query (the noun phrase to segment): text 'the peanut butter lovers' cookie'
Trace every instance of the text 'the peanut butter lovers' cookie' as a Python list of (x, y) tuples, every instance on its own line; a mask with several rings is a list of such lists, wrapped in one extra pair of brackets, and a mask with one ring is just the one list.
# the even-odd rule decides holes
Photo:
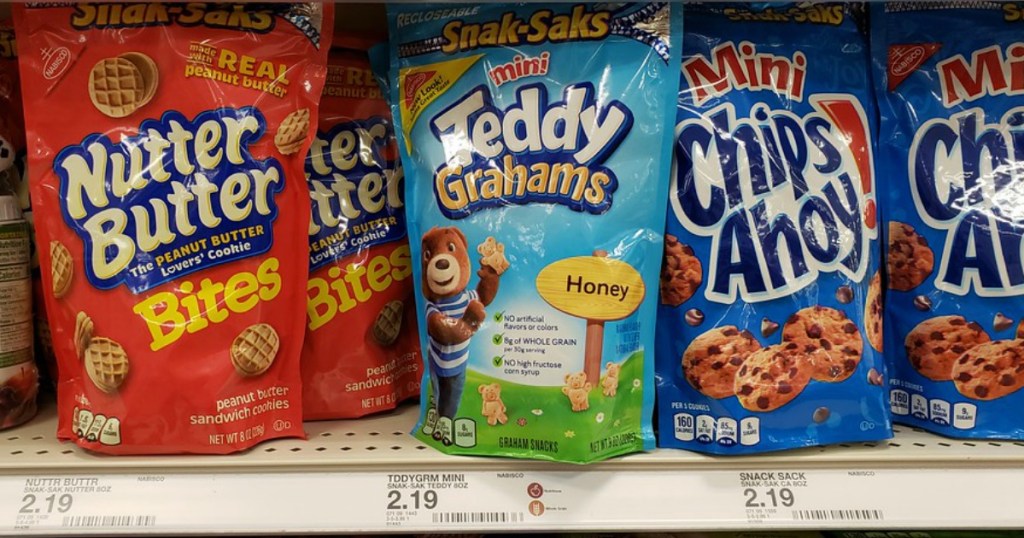
[(1020, 98), (1024, 85), (1019, 75), (1024, 42), (1020, 29), (1024, 14), (1018, 2), (887, 2), (872, 9), (872, 55), (880, 117), (879, 170), (886, 170), (885, 206), (888, 276), (884, 340), (891, 373), (890, 400), (894, 420), (954, 437), (1024, 439), (1024, 340), (1018, 327), (1024, 317), (1024, 267), (1021, 248), (1024, 235), (1024, 197), (1020, 188), (1024, 158), (1024, 103)]
[(312, 203), (309, 233), (309, 269), (306, 337), (303, 347), (303, 416), (308, 420), (353, 418), (388, 410), (419, 394), (422, 369), (413, 294), (413, 274), (404, 204), (405, 180), (398, 153), (391, 113), (381, 88), (372, 73), (368, 50), (375, 42), (358, 35), (337, 35), (328, 60), (327, 79), (320, 105), (319, 127), (306, 162), (307, 183)]
[(310, 221), (310, 200), (303, 165), (314, 134), (327, 54), (333, 18), (333, 4), (282, 4), (264, 5), (83, 3), (15, 6), (26, 116), (31, 196), (40, 250), (47, 316), (59, 365), (58, 436), (92, 450), (111, 454), (226, 453), (243, 450), (270, 438), (302, 436), (300, 356), (306, 306), (307, 248), (304, 240)]
[(852, 4), (714, 4), (686, 6), (677, 116), (657, 332), (657, 371), (660, 445), (721, 454), (743, 454), (838, 442), (876, 440), (892, 436), (886, 401), (886, 375), (881, 355), (882, 317), (878, 244), (881, 235), (873, 160), (875, 128), (862, 5)]
[(390, 55), (372, 57), (393, 84), (390, 97), (407, 183), (405, 200), (416, 290), (415, 301), (424, 359), (420, 420), (413, 431), (422, 442), (450, 453), (522, 457), (583, 463), (652, 448), (654, 326), (663, 243), (664, 213), (651, 210), (665, 203), (671, 147), (671, 116), (678, 91), (680, 4), (656, 2), (629, 4), (520, 4), (444, 5), (396, 4), (389, 6)]

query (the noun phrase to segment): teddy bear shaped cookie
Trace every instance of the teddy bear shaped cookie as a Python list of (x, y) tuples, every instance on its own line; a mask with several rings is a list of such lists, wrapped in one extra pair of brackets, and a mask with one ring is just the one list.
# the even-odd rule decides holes
[(505, 249), (504, 244), (497, 242), (494, 237), (490, 236), (485, 239), (485, 242), (477, 246), (477, 251), (482, 257), (481, 264), (493, 268), (498, 275), (503, 274), (508, 268), (511, 265), (505, 256)]
[(607, 397), (612, 397), (616, 396), (619, 382), (619, 376), (621, 369), (621, 365), (616, 363), (608, 362), (606, 365), (606, 375), (601, 380), (602, 394)]
[(565, 385), (561, 390), (568, 398), (571, 404), (572, 411), (577, 412), (586, 411), (589, 407), (589, 393), (593, 387), (591, 383), (587, 381), (586, 375), (583, 371), (565, 375)]
[(478, 391), (481, 395), (483, 400), (481, 414), (486, 418), (488, 425), (493, 426), (507, 423), (507, 419), (506, 407), (501, 398), (501, 386), (497, 383), (491, 383), (478, 385)]

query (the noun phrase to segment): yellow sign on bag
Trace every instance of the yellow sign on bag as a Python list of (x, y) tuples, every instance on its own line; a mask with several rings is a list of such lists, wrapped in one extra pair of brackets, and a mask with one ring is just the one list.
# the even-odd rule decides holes
[(458, 80), (483, 56), (476, 55), (417, 67), (401, 69), (398, 78), (399, 100), (402, 122), (402, 127), (406, 142), (407, 149), (410, 149), (409, 143), (411, 130), (427, 106), (449, 89)]
[(639, 272), (627, 263), (609, 258), (592, 256), (580, 256), (557, 261), (542, 269), (536, 279), (536, 288), (545, 301), (558, 310), (580, 318), (604, 321), (618, 320), (627, 317), (637, 309), (645, 296), (645, 287)]

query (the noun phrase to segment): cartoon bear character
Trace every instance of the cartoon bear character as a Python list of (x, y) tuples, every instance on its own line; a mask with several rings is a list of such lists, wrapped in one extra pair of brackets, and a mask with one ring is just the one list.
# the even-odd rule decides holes
[(616, 363), (608, 362), (606, 365), (606, 376), (601, 380), (602, 394), (607, 397), (612, 397), (616, 396), (619, 380), (619, 376), (621, 369), (621, 365)]
[(486, 317), (485, 307), (493, 301), (498, 291), (500, 276), (494, 268), (481, 264), (476, 273), (480, 280), (475, 289), (467, 290), (471, 275), (471, 262), (467, 239), (461, 231), (454, 227), (434, 227), (424, 234), (421, 241), (422, 292), (426, 300), (425, 317), (429, 343), (428, 354), (435, 409), (440, 417), (451, 419), (456, 416), (465, 385), (466, 370), (469, 358), (469, 342)]
[(483, 403), (481, 413), (487, 420), (488, 425), (493, 426), (507, 423), (506, 407), (501, 398), (501, 386), (497, 383), (491, 383), (478, 385), (478, 391), (482, 396)]
[(586, 411), (589, 407), (589, 393), (593, 387), (591, 383), (587, 381), (585, 372), (577, 372), (579, 373), (567, 374), (565, 377), (565, 386), (560, 390), (568, 397), (572, 407), (572, 411), (577, 412)]

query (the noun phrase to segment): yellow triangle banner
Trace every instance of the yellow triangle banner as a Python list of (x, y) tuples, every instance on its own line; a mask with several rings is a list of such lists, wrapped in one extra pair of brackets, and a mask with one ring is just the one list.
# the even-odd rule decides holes
[(402, 122), (402, 127), (407, 148), (411, 152), (410, 134), (413, 127), (426, 107), (444, 93), (470, 69), (483, 55), (483, 54), (421, 66), (401, 69), (398, 76), (400, 107)]

